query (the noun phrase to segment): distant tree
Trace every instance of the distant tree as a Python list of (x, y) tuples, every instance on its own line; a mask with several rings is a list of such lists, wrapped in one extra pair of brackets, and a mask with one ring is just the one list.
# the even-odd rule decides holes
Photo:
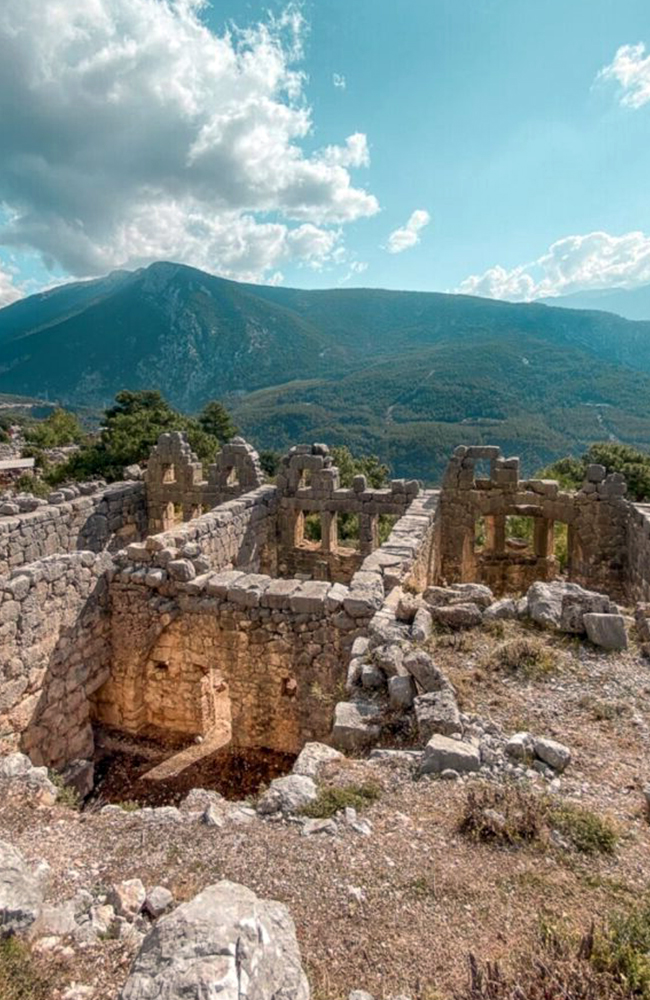
[(160, 392), (151, 390), (139, 391), (125, 390), (117, 394), (115, 404), (106, 410), (102, 428), (97, 440), (87, 444), (63, 466), (59, 466), (48, 478), (53, 484), (68, 479), (80, 480), (100, 476), (109, 480), (121, 479), (125, 466), (146, 461), (160, 434), (175, 430), (184, 431), (192, 448), (203, 463), (207, 465), (214, 460), (219, 447), (219, 440), (205, 430), (198, 420), (179, 413), (169, 405)]
[(265, 474), (271, 478), (275, 477), (277, 474), (281, 458), (281, 456), (279, 452), (272, 450), (264, 450), (259, 453), (260, 464)]
[(32, 447), (39, 449), (59, 447), (81, 442), (84, 436), (84, 432), (76, 415), (61, 408), (56, 408), (44, 419), (29, 425), (24, 432), (27, 445), (24, 453), (29, 454), (28, 449)]
[(579, 489), (584, 479), (588, 464), (599, 464), (605, 467), (607, 474), (618, 472), (625, 477), (628, 488), (628, 495), (633, 501), (641, 502), (650, 500), (650, 454), (628, 445), (608, 442), (596, 442), (579, 458), (569, 456), (559, 460), (538, 473), (542, 478), (556, 478), (565, 489)]
[(390, 471), (387, 465), (381, 463), (376, 455), (354, 456), (346, 445), (332, 448), (332, 454), (333, 464), (339, 468), (341, 487), (350, 488), (356, 475), (365, 475), (369, 486), (374, 489), (380, 489), (387, 484)]
[(230, 415), (224, 406), (219, 401), (210, 401), (204, 406), (199, 415), (198, 422), (203, 430), (210, 436), (215, 438), (222, 444), (227, 442), (233, 438), (237, 433), (237, 428), (234, 424)]

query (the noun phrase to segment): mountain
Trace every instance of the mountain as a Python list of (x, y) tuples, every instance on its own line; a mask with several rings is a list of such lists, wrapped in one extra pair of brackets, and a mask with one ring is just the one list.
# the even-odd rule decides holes
[(633, 289), (614, 288), (580, 292), (549, 299), (541, 300), (545, 304), (565, 308), (607, 311), (631, 320), (650, 320), (650, 284)]
[(117, 272), (97, 281), (68, 284), (0, 309), (0, 392), (34, 396), (68, 405), (103, 407), (123, 388), (159, 388), (173, 404), (192, 413), (213, 397), (227, 401), (244, 433), (260, 447), (281, 448), (301, 440), (321, 440), (379, 454), (399, 474), (435, 480), (454, 445), (465, 442), (497, 442), (509, 453), (521, 453), (530, 472), (549, 460), (605, 437), (644, 446), (650, 443), (650, 322), (631, 322), (609, 313), (494, 301), (467, 296), (360, 289), (310, 291), (235, 283), (181, 265), (160, 262), (135, 272)]

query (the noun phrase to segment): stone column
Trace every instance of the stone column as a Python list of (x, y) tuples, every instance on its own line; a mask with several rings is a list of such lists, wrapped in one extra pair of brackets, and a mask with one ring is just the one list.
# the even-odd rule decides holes
[(338, 546), (338, 525), (336, 512), (323, 511), (321, 514), (321, 545), (323, 552), (330, 553), (336, 553)]

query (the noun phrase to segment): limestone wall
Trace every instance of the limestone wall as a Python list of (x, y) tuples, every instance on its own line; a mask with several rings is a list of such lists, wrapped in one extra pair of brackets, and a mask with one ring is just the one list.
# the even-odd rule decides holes
[[(568, 528), (568, 576), (593, 589), (601, 589), (615, 597), (623, 595), (626, 587), (626, 559), (628, 523), (631, 505), (624, 499), (625, 483), (619, 474), (606, 475), (603, 466), (590, 466), (581, 490), (574, 493), (561, 490), (557, 482), (548, 480), (519, 480), (519, 459), (504, 459), (497, 447), (461, 447), (456, 450), (446, 470), (441, 493), (437, 529), (435, 578), (438, 583), (485, 582), (497, 593), (525, 590), (534, 581), (554, 578), (559, 569), (553, 547), (555, 525), (559, 522)], [(533, 518), (534, 534), (531, 545), (521, 549), (507, 537), (507, 520), (509, 516)], [(477, 545), (476, 528), (479, 517), (484, 521), (485, 538), (482, 545)], [(480, 478), (475, 467), (479, 461), (490, 462), (489, 475)]]
[(119, 574), (112, 588), (113, 663), (110, 680), (97, 692), (95, 712), (98, 720), (130, 732), (160, 730), (208, 736), (215, 726), (227, 726), (234, 745), (297, 752), (305, 740), (325, 738), (330, 729), (332, 709), (340, 694), (351, 643), (363, 632), (384, 594), (369, 595), (359, 586), (356, 590), (323, 582), (274, 579), (265, 575), (228, 571), (155, 590), (141, 577)]
[(650, 504), (631, 504), (626, 550), (626, 566), (627, 590), (630, 601), (650, 602)]
[(143, 542), (129, 545), (118, 561), (122, 567), (127, 567), (143, 576), (149, 575), (154, 585), (159, 585), (169, 579), (185, 582), (209, 570), (215, 571), (235, 567), (252, 571), (273, 567), (275, 544), (275, 516), (277, 508), (277, 492), (274, 486), (263, 486), (234, 500), (229, 501), (202, 515), (164, 532), (149, 536)]
[(10, 513), (0, 514), (0, 576), (44, 557), (82, 550), (98, 552), (103, 550), (116, 551), (132, 541), (142, 537), (146, 529), (146, 500), (144, 483), (136, 482), (113, 484), (89, 495), (74, 495), (73, 491), (57, 491), (52, 503), (33, 501), (35, 510), (21, 512), (16, 504), (4, 504), (2, 510), (10, 509)]
[(34, 763), (57, 767), (77, 757), (92, 755), (93, 740), (89, 717), (89, 697), (106, 679), (110, 670), (110, 621), (108, 611), (108, 572), (113, 562), (108, 554), (83, 551), (67, 555), (53, 556), (22, 567), (0, 582), (0, 737), (28, 753)]

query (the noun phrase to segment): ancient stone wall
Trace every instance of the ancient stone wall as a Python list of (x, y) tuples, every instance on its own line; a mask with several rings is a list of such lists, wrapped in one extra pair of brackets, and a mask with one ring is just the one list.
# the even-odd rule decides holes
[(99, 489), (90, 485), (81, 488), (93, 491), (92, 495), (78, 495), (79, 488), (58, 491), (52, 495), (50, 503), (33, 498), (24, 501), (24, 505), (33, 506), (32, 510), (21, 510), (17, 503), (4, 503), (0, 509), (0, 576), (47, 556), (83, 550), (98, 552), (103, 550), (116, 551), (130, 542), (141, 538), (146, 530), (146, 497), (144, 484), (139, 481), (117, 484)]
[(183, 521), (188, 521), (224, 502), (255, 490), (265, 482), (256, 451), (242, 439), (237, 437), (223, 446), (214, 463), (209, 466), (207, 480), (203, 479), (203, 466), (180, 431), (162, 434), (150, 456), (145, 474), (150, 533), (166, 531)]
[[(568, 578), (620, 597), (625, 589), (627, 530), (630, 505), (624, 499), (625, 485), (620, 474), (606, 476), (603, 466), (591, 466), (581, 490), (575, 493), (561, 490), (557, 482), (546, 480), (519, 480), (519, 459), (504, 459), (498, 447), (461, 447), (457, 448), (446, 470), (441, 491), (437, 531), (435, 579), (437, 583), (484, 582), (497, 593), (525, 590), (533, 581), (552, 579), (559, 569), (554, 550), (554, 531), (558, 522), (568, 527)], [(508, 517), (531, 518), (533, 523), (532, 542), (524, 545), (508, 535)], [(477, 476), (476, 464), (481, 461), (489, 463), (489, 475)], [(480, 519), (481, 538), (476, 531)]]
[(626, 578), (628, 598), (632, 601), (650, 602), (650, 504), (630, 504), (630, 515), (628, 526), (627, 544), (625, 552), (626, 562)]
[(15, 570), (0, 582), (0, 736), (29, 754), (34, 763), (57, 767), (77, 757), (92, 755), (93, 739), (89, 716), (89, 696), (108, 678), (111, 662), (107, 575), (113, 562), (108, 554), (84, 551), (66, 555), (52, 556)]
[[(388, 489), (370, 489), (364, 475), (355, 476), (352, 489), (341, 489), (338, 469), (334, 466), (327, 445), (297, 445), (283, 458), (277, 483), (279, 497), (277, 535), (278, 545), (278, 573), (286, 578), (307, 573), (315, 578), (347, 583), (366, 558), (380, 546), (380, 518), (400, 518), (420, 491), (417, 481), (394, 480)], [(352, 519), (358, 534), (354, 546), (339, 540), (339, 519), (344, 516)], [(320, 539), (315, 541), (306, 536), (305, 519), (310, 516), (318, 520)]]
[(151, 582), (158, 584), (170, 578), (184, 583), (202, 573), (235, 567), (251, 571), (273, 568), (275, 559), (275, 519), (277, 507), (277, 492), (274, 486), (262, 486), (234, 500), (230, 500), (208, 512), (164, 532), (148, 536), (143, 542), (129, 545), (118, 562), (133, 566), (133, 571), (143, 575), (150, 575)]

